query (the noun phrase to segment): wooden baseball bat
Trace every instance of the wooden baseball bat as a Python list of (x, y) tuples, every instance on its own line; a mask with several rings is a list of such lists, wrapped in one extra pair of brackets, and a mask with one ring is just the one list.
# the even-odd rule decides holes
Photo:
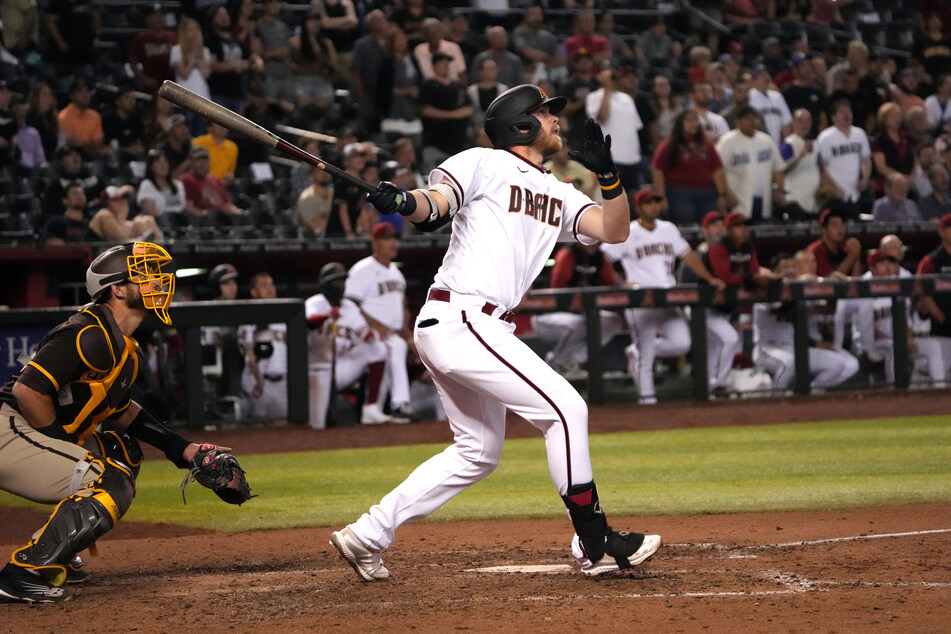
[(377, 187), (366, 182), (286, 141), (268, 130), (231, 110), (209, 100), (170, 80), (166, 80), (158, 91), (159, 96), (177, 105), (249, 138), (256, 142), (271, 148), (305, 163), (315, 166), (348, 183), (368, 193), (377, 191)]

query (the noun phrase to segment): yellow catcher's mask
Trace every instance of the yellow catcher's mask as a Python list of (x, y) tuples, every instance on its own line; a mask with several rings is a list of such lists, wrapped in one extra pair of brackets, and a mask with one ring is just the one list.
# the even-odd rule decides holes
[(135, 242), (112, 247), (95, 258), (87, 270), (86, 277), (87, 290), (92, 298), (97, 301), (105, 289), (119, 282), (127, 281), (138, 285), (142, 296), (144, 306), (155, 313), (163, 323), (169, 325), (171, 321), (168, 311), (175, 289), (175, 277), (173, 273), (163, 273), (162, 267), (171, 262), (171, 257), (165, 249), (155, 244), (147, 242)]

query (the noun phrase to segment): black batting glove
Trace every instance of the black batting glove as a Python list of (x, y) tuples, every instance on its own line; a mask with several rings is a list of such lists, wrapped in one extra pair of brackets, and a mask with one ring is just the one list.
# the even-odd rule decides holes
[(403, 216), (411, 216), (416, 210), (416, 200), (412, 194), (403, 190), (391, 182), (385, 181), (381, 181), (378, 186), (376, 191), (368, 193), (367, 197), (369, 201), (381, 214), (386, 215), (397, 213)]
[(585, 120), (584, 133), (584, 147), (583, 152), (573, 150), (569, 151), (569, 156), (593, 172), (597, 176), (604, 198), (612, 198), (621, 194), (624, 190), (620, 185), (617, 168), (611, 156), (611, 139), (610, 134), (605, 138), (599, 125), (593, 119), (589, 118)]

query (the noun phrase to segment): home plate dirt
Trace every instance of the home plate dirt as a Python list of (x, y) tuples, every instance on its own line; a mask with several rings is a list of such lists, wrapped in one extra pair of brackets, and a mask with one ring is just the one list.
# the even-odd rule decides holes
[[(586, 578), (572, 564), (569, 549), (571, 529), (568, 518), (552, 520), (425, 523), (404, 526), (384, 560), (392, 575), (386, 582), (362, 583), (327, 542), (333, 527), (221, 534), (167, 525), (121, 523), (99, 542), (99, 557), (89, 557), (90, 581), (74, 588), (73, 600), (53, 605), (0, 604), (0, 632), (66, 631), (137, 632), (221, 631), (266, 633), (278, 631), (500, 631), (504, 632), (625, 631), (947, 632), (951, 605), (951, 503), (868, 509), (727, 515), (612, 517), (612, 524), (662, 534), (665, 544), (651, 559), (628, 573)], [(369, 445), (372, 429), (330, 430), (324, 435), (288, 427), (262, 431), (224, 431), (210, 441), (230, 441), (238, 454), (245, 445), (260, 451), (301, 450), (306, 438), (315, 445), (340, 444), (349, 430), (353, 445)], [(3, 508), (0, 524), (0, 552), (10, 552), (47, 519), (43, 513)], [(723, 420), (744, 421), (751, 411), (687, 407), (668, 410), (662, 418), (676, 427), (675, 411), (695, 422), (700, 411), (707, 425)], [(938, 399), (895, 398), (904, 414), (939, 412), (948, 395)], [(592, 412), (592, 428), (613, 428), (624, 409), (606, 407)], [(399, 426), (404, 434), (426, 434), (428, 442), (442, 442), (437, 424)], [(876, 415), (884, 415), (892, 398), (868, 403)], [(386, 431), (377, 440), (396, 443), (397, 431)], [(798, 420), (815, 420), (790, 405)], [(828, 419), (830, 401), (817, 402)], [(862, 418), (854, 401), (847, 409)]]

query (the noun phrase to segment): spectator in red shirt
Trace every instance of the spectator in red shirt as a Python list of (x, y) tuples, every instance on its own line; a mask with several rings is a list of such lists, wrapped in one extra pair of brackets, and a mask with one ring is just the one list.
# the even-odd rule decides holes
[(590, 53), (596, 65), (606, 60), (610, 59), (612, 51), (609, 39), (595, 33), (596, 20), (592, 11), (584, 10), (579, 13), (574, 25), (574, 34), (565, 40), (565, 48), (566, 58), (570, 60), (574, 58), (576, 51), (583, 48)]
[(815, 255), (817, 263), (817, 275), (821, 277), (827, 277), (837, 273), (842, 276), (849, 276), (856, 277), (861, 275), (863, 266), (861, 260), (862, 247), (857, 238), (853, 237), (846, 238), (846, 229), (843, 213), (839, 210), (825, 209), (819, 216), (819, 222), (822, 228), (820, 238), (808, 245), (807, 249)]
[(180, 179), (185, 187), (186, 200), (185, 209), (195, 224), (207, 226), (218, 224), (236, 224), (235, 220), (245, 212), (233, 203), (222, 180), (209, 173), (210, 162), (208, 150), (201, 146), (193, 146), (189, 154), (191, 168), (181, 175)]
[(145, 17), (145, 29), (136, 34), (130, 46), (128, 57), (130, 65), (146, 91), (154, 93), (166, 79), (175, 79), (169, 62), (169, 58), (172, 46), (178, 41), (175, 33), (164, 28), (165, 14), (160, 4), (155, 4)]
[[(951, 293), (940, 293), (933, 296), (924, 295), (919, 298), (918, 309), (922, 315), (930, 318), (931, 324), (931, 336), (938, 339), (945, 353), (945, 359), (951, 358), (951, 304)], [(917, 271), (917, 275), (945, 274), (951, 272), (951, 213), (942, 217), (938, 226), (938, 233), (941, 241), (940, 245), (924, 257), (920, 262)]]
[(706, 137), (695, 111), (687, 110), (678, 114), (675, 119), (671, 136), (660, 143), (655, 151), (651, 167), (653, 187), (663, 196), (670, 222), (680, 225), (699, 223), (707, 212), (739, 201), (732, 193), (723, 174), (722, 162), (714, 146)]

